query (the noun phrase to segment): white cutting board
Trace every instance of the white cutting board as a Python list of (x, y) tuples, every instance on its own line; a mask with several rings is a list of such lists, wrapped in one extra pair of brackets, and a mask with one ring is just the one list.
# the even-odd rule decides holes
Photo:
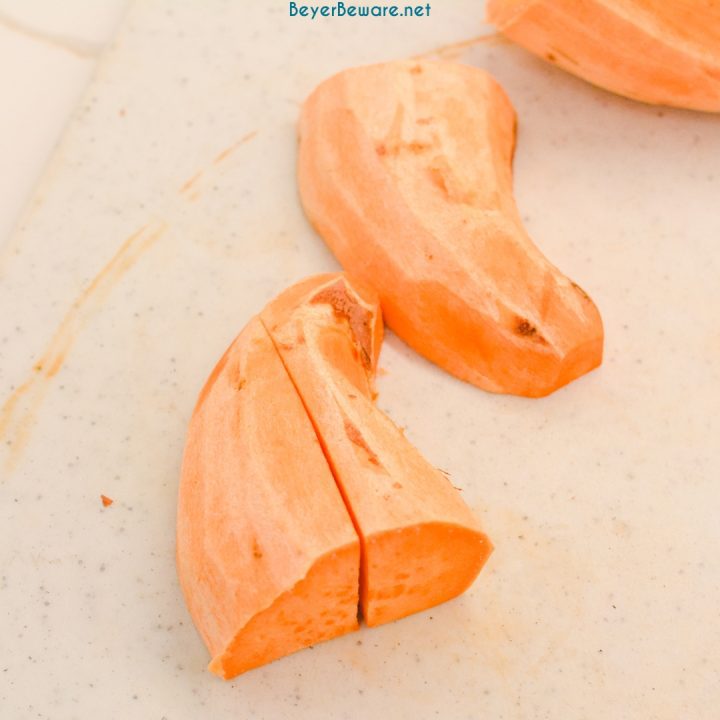
[[(175, 503), (184, 433), (198, 390), (225, 347), (248, 319), (282, 288), (306, 275), (338, 267), (302, 215), (294, 180), (296, 115), (302, 98), (324, 77), (347, 66), (421, 53), (487, 32), (478, 0), (434, 0), (430, 19), (290, 19), (284, 0), (187, 3), (156, 0), (137, 3), (99, 70), (0, 265), (0, 388), (3, 397), (0, 502), (0, 718), (215, 718), (419, 718), (712, 720), (720, 701), (720, 263), (720, 117), (646, 107), (595, 89), (504, 43), (482, 43), (454, 56), (492, 71), (507, 90), (520, 116), (516, 164), (517, 199), (531, 234), (545, 253), (595, 298), (606, 326), (606, 360), (601, 368), (542, 401), (492, 395), (457, 381), (424, 361), (389, 334), (382, 353), (379, 403), (433, 463), (448, 471), (496, 543), (496, 551), (472, 589), (456, 601), (381, 628), (359, 632), (296, 654), (224, 684), (205, 670), (208, 657), (185, 609), (174, 569)], [(116, 502), (103, 510), (101, 492)]]

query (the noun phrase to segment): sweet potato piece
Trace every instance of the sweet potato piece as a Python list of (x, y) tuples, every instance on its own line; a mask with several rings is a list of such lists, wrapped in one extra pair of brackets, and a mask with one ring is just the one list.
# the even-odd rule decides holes
[(299, 649), (356, 629), (360, 554), (358, 538), (306, 412), (262, 323), (256, 318), (249, 323), (221, 359), (203, 389), (191, 420), (182, 469), (177, 524), (177, 560), (179, 577), (191, 615), (212, 656), (211, 670), (225, 679)]
[(281, 295), (262, 312), (260, 317), (271, 335), (315, 427), (361, 539), (362, 553), (360, 589), (362, 614), (370, 627), (396, 619), (450, 599), (463, 591), (472, 583), (493, 548), (459, 493), (442, 473), (428, 464), (392, 422), (373, 404), (373, 381), (383, 327), (376, 295), (343, 274), (313, 278)]
[(500, 32), (529, 51), (594, 84), (621, 95), (645, 102), (720, 113), (720, 4), (714, 0), (490, 0), (487, 6), (488, 20), (497, 25)]
[(300, 118), (298, 174), (301, 199), (309, 219), (346, 269), (378, 290), (387, 324), (413, 348), (453, 374), (490, 391), (542, 397), (600, 364), (602, 356), (603, 330), (599, 313), (586, 293), (557, 270), (533, 244), (524, 229), (513, 198), (511, 166), (515, 137), (515, 114), (500, 86), (486, 72), (459, 64), (404, 61), (347, 70), (322, 83), (305, 102)]

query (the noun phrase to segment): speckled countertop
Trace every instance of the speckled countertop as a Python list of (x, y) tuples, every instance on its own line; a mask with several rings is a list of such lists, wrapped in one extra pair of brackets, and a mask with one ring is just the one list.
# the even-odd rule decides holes
[(111, 39), (126, 7), (128, 0), (63, 0), (62, 4), (54, 0), (0, 0), (0, 142), (0, 253), (9, 235), (72, 111), (88, 82), (96, 62)]
[[(442, 374), (389, 335), (383, 350), (379, 401), (433, 463), (447, 470), (481, 518), (498, 548), (475, 586), (456, 601), (393, 624), (337, 639), (224, 683), (206, 672), (207, 654), (185, 610), (174, 569), (175, 500), (185, 428), (200, 385), (231, 338), (270, 297), (304, 275), (337, 267), (302, 215), (294, 184), (295, 122), (300, 101), (323, 77), (346, 66), (431, 51), (485, 32), (478, 0), (436, 1), (431, 19), (309, 21), (288, 17), (285, 1), (182, 3), (156, 0), (136, 4), (98, 71), (18, 228), (0, 256), (0, 367), (2, 462), (0, 493), (0, 718), (27, 718), (412, 718), (713, 720), (720, 704), (720, 260), (720, 122), (717, 117), (646, 107), (598, 91), (499, 41), (440, 51), (490, 70), (505, 87), (518, 110), (520, 127), (515, 167), (518, 200), (531, 234), (550, 258), (591, 293), (604, 316), (607, 356), (602, 368), (546, 399), (532, 401), (484, 393)], [(115, 499), (103, 509), (100, 493)]]

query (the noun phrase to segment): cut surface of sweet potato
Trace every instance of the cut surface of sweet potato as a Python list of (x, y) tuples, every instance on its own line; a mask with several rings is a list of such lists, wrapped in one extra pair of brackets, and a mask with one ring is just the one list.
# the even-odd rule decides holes
[(641, 101), (704, 111), (720, 112), (720, 4), (715, 0), (489, 0), (487, 7), (488, 20), (497, 25), (500, 32), (529, 51), (594, 84), (621, 95)]
[(177, 561), (180, 580), (192, 617), (212, 656), (210, 669), (225, 679), (299, 649), (356, 629), (360, 554), (358, 537), (306, 412), (263, 324), (256, 318), (249, 323), (220, 360), (201, 393), (190, 424), (182, 470), (177, 521)]
[(343, 274), (316, 277), (287, 291), (269, 304), (260, 316), (273, 340), (314, 425), (362, 542), (360, 597), (362, 614), (368, 625), (378, 625), (432, 606), (462, 593), (476, 577), (493, 547), (460, 495), (443, 474), (428, 463), (396, 427), (374, 404), (373, 383), (382, 330), (380, 307), (374, 292)]

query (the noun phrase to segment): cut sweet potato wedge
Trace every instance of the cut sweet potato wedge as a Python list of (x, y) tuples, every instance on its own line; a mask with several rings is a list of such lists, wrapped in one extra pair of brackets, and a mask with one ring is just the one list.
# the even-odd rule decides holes
[(308, 416), (262, 323), (256, 317), (248, 324), (217, 365), (200, 396), (190, 424), (182, 470), (177, 523), (177, 561), (180, 580), (192, 617), (212, 655), (211, 670), (225, 679), (299, 649), (356, 629), (360, 554), (358, 538)]
[(445, 476), (430, 465), (406, 439), (401, 431), (374, 405), (373, 381), (382, 329), (379, 304), (374, 293), (343, 275), (313, 278), (279, 296), (260, 315), (273, 340), (314, 425), (343, 496), (353, 518), (362, 543), (361, 610), (369, 626), (384, 623), (448, 600), (464, 591), (475, 578), (493, 548), (469, 509)]
[(497, 25), (500, 32), (529, 51), (594, 84), (621, 95), (645, 102), (720, 113), (720, 3), (714, 0), (490, 0), (487, 6), (488, 20)]
[(347, 70), (322, 83), (305, 102), (300, 119), (298, 174), (300, 195), (308, 217), (342, 264), (353, 276), (377, 289), (387, 324), (416, 350), (455, 375), (488, 390), (528, 396), (543, 396), (601, 364), (603, 331), (599, 313), (587, 294), (558, 270), (535, 247), (524, 228), (513, 197), (511, 167), (515, 138), (515, 113), (501, 87), (484, 71), (457, 64), (404, 61)]
[(427, 463), (393, 423), (374, 406), (373, 380), (383, 334), (380, 310), (375, 294), (342, 274), (316, 276), (291, 287), (248, 324), (221, 359), (203, 389), (192, 416), (183, 463), (178, 512), (177, 555), (179, 577), (192, 616), (213, 657), (209, 668), (225, 679), (309, 645), (356, 629), (358, 603), (369, 625), (377, 625), (429, 607), (459, 594), (473, 581), (493, 548), (457, 491), (442, 474)]

